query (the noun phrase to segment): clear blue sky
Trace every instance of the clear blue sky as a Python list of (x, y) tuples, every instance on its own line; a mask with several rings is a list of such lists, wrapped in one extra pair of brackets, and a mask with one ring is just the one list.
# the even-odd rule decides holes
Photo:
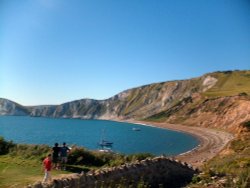
[(126, 89), (157, 82), (184, 79), (200, 76), (205, 73), (221, 70), (250, 69), (250, 0), (244, 0), (0, 0), (0, 97), (7, 98), (24, 105), (57, 104), (83, 98), (106, 99)]

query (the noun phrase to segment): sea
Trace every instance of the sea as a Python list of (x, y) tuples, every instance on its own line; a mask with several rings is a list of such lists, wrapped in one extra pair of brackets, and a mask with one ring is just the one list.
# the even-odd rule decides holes
[(198, 139), (188, 134), (155, 127), (136, 124), (102, 120), (92, 120), (70, 119), (49, 118), (22, 116), (0, 116), (0, 136), (6, 140), (21, 144), (45, 144), (52, 147), (56, 141), (60, 146), (64, 142), (71, 147), (75, 145), (84, 147), (90, 150), (98, 150), (102, 148), (99, 144), (101, 140), (106, 140), (113, 143), (111, 148), (113, 152), (125, 154), (146, 153), (150, 153), (154, 155), (161, 155), (172, 156), (186, 152), (198, 146), (199, 142)]

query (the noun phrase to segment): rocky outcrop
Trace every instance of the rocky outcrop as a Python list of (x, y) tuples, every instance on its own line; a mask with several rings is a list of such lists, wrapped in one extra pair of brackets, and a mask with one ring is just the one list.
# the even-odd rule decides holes
[(160, 184), (163, 187), (169, 187), (173, 188), (177, 187), (181, 187), (191, 181), (193, 175), (198, 172), (186, 164), (183, 164), (177, 161), (173, 160), (163, 157), (158, 157), (153, 159), (148, 159), (138, 162), (126, 164), (117, 167), (109, 168), (104, 168), (97, 170), (88, 172), (87, 174), (76, 174), (72, 175), (59, 179), (54, 179), (52, 183), (48, 184), (43, 184), (40, 182), (27, 187), (32, 188), (61, 188), (65, 187), (70, 188), (82, 188), (89, 187), (87, 188), (102, 187), (112, 187), (116, 188), (120, 183), (125, 187), (137, 187), (139, 181), (149, 185), (153, 188), (154, 187), (159, 187)]
[(29, 115), (32, 116), (41, 117), (39, 116), (44, 117), (52, 117), (57, 106), (49, 105), (41, 105), (43, 106), (38, 106), (30, 107), (30, 111), (31, 111)]
[(0, 115), (10, 115), (21, 116), (25, 116), (30, 114), (30, 112), (26, 107), (22, 106), (21, 105), (9, 100), (0, 98)]

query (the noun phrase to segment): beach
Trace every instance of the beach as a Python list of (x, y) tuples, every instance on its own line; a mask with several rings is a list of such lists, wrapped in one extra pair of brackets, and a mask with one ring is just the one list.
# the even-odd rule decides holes
[(198, 139), (199, 139), (199, 145), (195, 148), (191, 150), (181, 154), (174, 157), (175, 158), (183, 162), (190, 164), (194, 167), (199, 168), (205, 162), (212, 158), (220, 152), (227, 144), (230, 141), (235, 137), (230, 133), (219, 130), (212, 129), (200, 127), (190, 126), (186, 126), (177, 124), (161, 123), (150, 122), (138, 121), (131, 121), (131, 123), (138, 123), (144, 125), (153, 126), (166, 129), (183, 132), (184, 133), (190, 134)]

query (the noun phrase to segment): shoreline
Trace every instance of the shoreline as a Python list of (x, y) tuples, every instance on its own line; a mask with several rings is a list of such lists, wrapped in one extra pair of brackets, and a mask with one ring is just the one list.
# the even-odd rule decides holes
[(234, 138), (233, 134), (220, 130), (213, 129), (201, 127), (189, 126), (177, 124), (163, 123), (152, 122), (140, 121), (131, 120), (129, 121), (122, 121), (125, 122), (139, 124), (145, 126), (151, 126), (159, 128), (162, 128), (174, 131), (181, 132), (186, 133), (184, 134), (189, 134), (195, 137), (199, 140), (199, 145), (194, 148), (193, 149), (177, 155), (172, 158), (174, 158), (183, 162), (185, 162), (197, 168), (201, 167), (204, 163), (215, 156)]

